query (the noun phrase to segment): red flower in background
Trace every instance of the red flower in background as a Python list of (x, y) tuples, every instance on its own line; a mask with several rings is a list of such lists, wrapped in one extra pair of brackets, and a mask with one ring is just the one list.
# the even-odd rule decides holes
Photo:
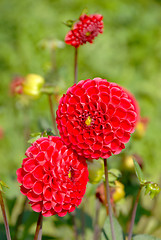
[(76, 48), (77, 48), (81, 45), (86, 44), (84, 43), (88, 42), (92, 43), (94, 39), (99, 33), (103, 33), (103, 20), (102, 22), (103, 16), (99, 14), (88, 15), (90, 16), (83, 14), (85, 15), (81, 15), (79, 19), (80, 21), (77, 22), (73, 25), (72, 30), (69, 31), (66, 36), (65, 39), (66, 44), (68, 44), (73, 46)]
[(130, 134), (134, 131), (138, 115), (137, 108), (135, 105), (134, 96), (133, 98), (121, 87), (114, 83), (109, 83), (106, 79), (96, 78), (92, 80), (91, 79), (83, 80), (69, 88), (66, 94), (64, 94), (60, 101), (57, 112), (57, 123), (60, 134), (64, 142), (73, 149), (77, 151), (78, 154), (90, 159), (107, 158), (114, 154), (120, 153), (125, 146), (124, 144), (128, 142), (130, 138)]
[(85, 192), (88, 179), (88, 171), (86, 163), (84, 158), (81, 158), (64, 144), (60, 138), (58, 137), (49, 136), (40, 138), (35, 142), (27, 149), (26, 154), (27, 158), (23, 159), (22, 167), (17, 170), (18, 182), (22, 184), (20, 187), (22, 194), (26, 195), (30, 201), (31, 206), (33, 210), (37, 212), (41, 212), (45, 216), (49, 216), (57, 214), (60, 216), (64, 216), (68, 212), (72, 212), (81, 202)]
[(18, 76), (14, 78), (13, 78), (12, 82), (10, 84), (10, 89), (11, 95), (23, 94), (23, 83), (25, 79), (23, 77), (19, 76)]

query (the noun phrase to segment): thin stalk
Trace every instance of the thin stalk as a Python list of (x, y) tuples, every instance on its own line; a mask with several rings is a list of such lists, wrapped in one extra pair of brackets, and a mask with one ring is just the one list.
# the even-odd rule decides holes
[(52, 95), (50, 94), (48, 94), (49, 105), (50, 107), (50, 111), (52, 119), (52, 121), (54, 129), (56, 135), (58, 136), (58, 130), (57, 129), (55, 116), (54, 112), (54, 108), (52, 100)]
[(17, 237), (20, 224), (21, 225), (24, 212), (27, 202), (27, 197), (25, 197), (24, 200), (21, 211), (17, 219), (16, 228), (15, 226), (15, 231), (14, 240), (17, 240)]
[(108, 206), (108, 210), (110, 221), (111, 232), (112, 236), (112, 240), (116, 240), (114, 229), (114, 226), (112, 216), (112, 208), (110, 198), (110, 190), (108, 178), (108, 172), (107, 159), (104, 159), (104, 167), (105, 175), (105, 179), (106, 193)]
[(98, 240), (99, 238), (100, 232), (100, 228), (98, 224), (99, 215), (100, 211), (100, 202), (96, 197), (96, 210), (95, 214), (94, 227), (94, 235), (93, 240)]
[(74, 66), (74, 83), (77, 83), (78, 81), (78, 48), (75, 48), (75, 53)]
[(4, 202), (3, 199), (2, 193), (0, 190), (0, 203), (1, 207), (4, 220), (5, 228), (6, 232), (7, 240), (11, 240), (10, 232), (9, 225), (7, 219), (5, 208)]
[(71, 213), (73, 225), (74, 234), (75, 240), (78, 240), (78, 233), (76, 221), (76, 211), (75, 211)]
[(132, 216), (131, 218), (129, 231), (128, 240), (131, 240), (133, 228), (136, 214), (136, 212), (138, 204), (141, 191), (141, 188), (139, 188), (139, 190), (137, 194), (133, 209)]
[(82, 240), (85, 240), (85, 217), (84, 210), (82, 207), (81, 212), (81, 218), (82, 230), (81, 234), (82, 236)]
[(41, 240), (42, 238), (42, 225), (43, 217), (41, 212), (40, 211), (39, 217), (37, 223), (36, 232), (35, 233), (34, 240)]

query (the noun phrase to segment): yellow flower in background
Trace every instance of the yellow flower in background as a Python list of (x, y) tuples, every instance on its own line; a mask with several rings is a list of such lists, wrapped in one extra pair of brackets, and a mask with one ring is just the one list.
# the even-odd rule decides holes
[(38, 98), (39, 97), (41, 92), (41, 88), (42, 88), (45, 82), (44, 78), (39, 75), (35, 74), (28, 74), (25, 78), (24, 82), (23, 83), (23, 93), (30, 96), (34, 98)]
[(124, 185), (120, 182), (119, 181), (115, 181), (115, 188), (114, 192), (112, 196), (114, 202), (116, 202), (120, 200), (125, 197)]

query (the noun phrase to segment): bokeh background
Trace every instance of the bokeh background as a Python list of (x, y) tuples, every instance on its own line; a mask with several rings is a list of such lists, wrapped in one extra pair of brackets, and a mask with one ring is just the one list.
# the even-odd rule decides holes
[[(16, 170), (20, 165), (27, 147), (27, 140), (29, 133), (36, 132), (52, 126), (47, 97), (43, 95), (40, 99), (27, 101), (13, 97), (10, 93), (10, 84), (15, 75), (25, 76), (29, 73), (35, 73), (43, 76), (57, 87), (60, 94), (66, 91), (73, 83), (73, 72), (74, 50), (71, 46), (66, 46), (62, 49), (56, 49), (56, 69), (52, 69), (51, 63), (52, 55), (50, 47), (43, 46), (45, 41), (56, 39), (63, 41), (69, 27), (62, 23), (69, 19), (77, 19), (85, 7), (90, 14), (99, 13), (104, 16), (104, 33), (96, 38), (93, 44), (86, 44), (79, 49), (79, 67), (78, 76), (79, 80), (97, 77), (101, 77), (117, 83), (129, 89), (135, 96), (139, 103), (142, 117), (146, 117), (149, 121), (145, 136), (140, 140), (132, 140), (132, 146), (129, 150), (129, 154), (136, 153), (140, 156), (144, 163), (144, 174), (153, 181), (161, 182), (161, 160), (161, 0), (114, 0), (110, 1), (98, 0), (41, 0), (37, 1), (25, 0), (0, 0), (0, 127), (4, 130), (0, 140), (0, 177), (10, 188), (4, 192), (8, 206), (8, 213), (10, 224), (14, 233), (16, 220), (23, 202), (16, 180)], [(145, 196), (143, 204), (148, 212), (148, 217), (144, 210), (143, 214), (149, 224), (146, 228), (139, 217), (136, 232), (149, 232), (155, 236), (160, 237), (161, 233), (158, 229), (161, 225), (161, 200), (159, 196), (153, 203)], [(72, 239), (71, 218), (68, 216), (64, 218), (53, 217), (44, 221), (44, 231), (46, 235), (45, 239)], [(20, 229), (19, 239), (32, 239), (37, 215), (28, 208)], [(96, 207), (93, 202), (90, 203), (91, 215), (87, 214), (86, 225), (86, 239), (92, 239), (92, 209)], [(0, 239), (5, 239), (2, 221), (0, 216), (2, 233)], [(78, 209), (78, 225), (80, 224), (79, 217), (80, 212)]]

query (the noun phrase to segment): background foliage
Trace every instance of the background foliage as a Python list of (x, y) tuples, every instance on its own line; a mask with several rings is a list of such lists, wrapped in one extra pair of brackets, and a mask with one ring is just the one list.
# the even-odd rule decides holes
[[(47, 100), (45, 96), (29, 104), (29, 106), (23, 107), (10, 95), (9, 89), (10, 83), (14, 75), (18, 74), (24, 76), (30, 73), (36, 73), (46, 77), (58, 87), (63, 92), (73, 84), (73, 60), (74, 50), (71, 46), (67, 46), (63, 49), (57, 50), (56, 56), (57, 64), (57, 71), (50, 73), (50, 64), (51, 54), (49, 50), (42, 49), (40, 46), (43, 39), (59, 39), (63, 41), (68, 28), (63, 24), (67, 19), (77, 19), (84, 8), (88, 8), (89, 13), (101, 13), (104, 17), (104, 34), (99, 36), (92, 45), (88, 44), (80, 48), (79, 55), (79, 80), (84, 79), (97, 77), (98, 76), (120, 84), (129, 89), (136, 97), (139, 103), (141, 110), (141, 115), (149, 118), (149, 123), (146, 135), (141, 141), (133, 141), (131, 152), (135, 152), (141, 156), (144, 160), (144, 170), (145, 174), (155, 181), (160, 181), (161, 164), (160, 163), (161, 149), (160, 145), (161, 141), (161, 126), (160, 122), (161, 116), (161, 73), (160, 69), (161, 63), (161, 0), (116, 0), (110, 1), (98, 0), (41, 0), (37, 1), (25, 0), (21, 1), (17, 0), (0, 0), (0, 79), (0, 125), (4, 130), (4, 137), (0, 141), (0, 178), (4, 180), (9, 186), (11, 190), (6, 190), (11, 226), (15, 224), (14, 220), (20, 211), (18, 207), (13, 210), (13, 206), (17, 206), (22, 199), (16, 197), (20, 196), (18, 185), (16, 181), (16, 170), (20, 165), (27, 145), (24, 136), (26, 132), (25, 126), (29, 124), (30, 132), (35, 132), (47, 127), (52, 127)], [(63, 219), (56, 217), (46, 220), (44, 225), (66, 229), (69, 234), (67, 240), (71, 234), (68, 228), (71, 224), (71, 219), (69, 216)], [(153, 214), (158, 225), (161, 223), (161, 209), (157, 209)], [(45, 232), (53, 238), (53, 230)], [(29, 217), (29, 212), (25, 214), (27, 221), (30, 222)], [(87, 213), (88, 223), (91, 221), (91, 216)], [(148, 208), (148, 201), (146, 197), (146, 206)], [(30, 239), (30, 237), (22, 237), (22, 239)], [(88, 229), (87, 226), (87, 237), (91, 224)], [(153, 233), (159, 237), (159, 232)], [(31, 225), (31, 235), (33, 233)], [(35, 213), (31, 213), (36, 217)]]

